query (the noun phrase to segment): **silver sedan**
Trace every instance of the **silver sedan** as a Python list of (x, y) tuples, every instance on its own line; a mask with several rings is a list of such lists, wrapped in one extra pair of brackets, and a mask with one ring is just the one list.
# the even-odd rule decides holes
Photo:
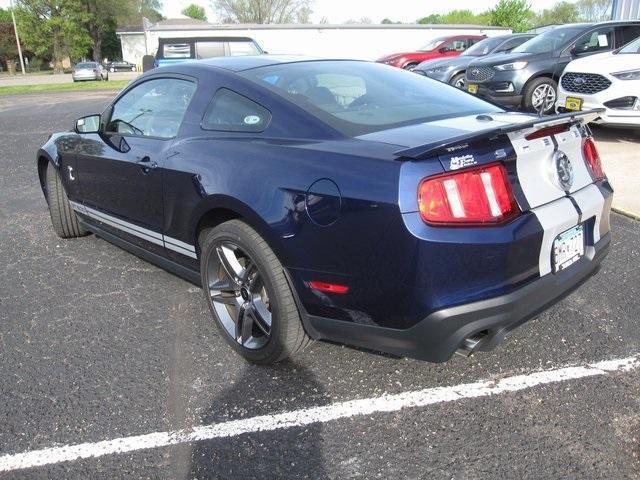
[(72, 74), (73, 82), (90, 80), (105, 81), (109, 80), (108, 71), (103, 66), (96, 62), (83, 62), (75, 65)]

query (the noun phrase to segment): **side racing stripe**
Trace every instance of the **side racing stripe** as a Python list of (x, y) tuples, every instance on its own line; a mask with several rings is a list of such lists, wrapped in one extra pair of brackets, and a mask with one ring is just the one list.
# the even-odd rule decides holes
[(181, 241), (125, 221), (81, 204), (70, 201), (72, 208), (79, 213), (86, 215), (106, 224), (155, 244), (159, 245), (186, 256), (196, 259), (197, 257), (194, 246)]

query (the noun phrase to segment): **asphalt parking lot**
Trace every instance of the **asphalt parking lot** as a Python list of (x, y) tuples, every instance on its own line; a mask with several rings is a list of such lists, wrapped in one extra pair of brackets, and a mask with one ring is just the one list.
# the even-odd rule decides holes
[(616, 214), (612, 215), (613, 248), (599, 274), (566, 299), (510, 335), (508, 342), (494, 351), (435, 365), (316, 341), (293, 361), (272, 367), (251, 366), (232, 353), (215, 331), (199, 289), (94, 236), (65, 241), (54, 236), (37, 178), (34, 153), (50, 132), (70, 128), (76, 117), (101, 111), (110, 96), (104, 92), (0, 98), (0, 261), (0, 478), (262, 478), (408, 478), (412, 479), (533, 478), (640, 478), (640, 222)]

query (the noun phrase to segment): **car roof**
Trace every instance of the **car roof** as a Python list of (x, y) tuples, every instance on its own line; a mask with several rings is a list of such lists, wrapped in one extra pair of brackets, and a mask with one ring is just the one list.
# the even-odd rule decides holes
[(280, 64), (309, 62), (332, 61), (343, 61), (351, 59), (324, 59), (299, 55), (258, 55), (254, 56), (237, 56), (215, 57), (187, 63), (191, 66), (217, 67), (237, 72), (250, 69), (275, 65)]

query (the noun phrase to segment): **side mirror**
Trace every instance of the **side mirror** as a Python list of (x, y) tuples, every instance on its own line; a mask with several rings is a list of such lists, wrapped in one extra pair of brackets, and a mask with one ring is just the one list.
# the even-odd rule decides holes
[(101, 115), (97, 114), (77, 118), (74, 129), (76, 133), (97, 133), (100, 131)]

